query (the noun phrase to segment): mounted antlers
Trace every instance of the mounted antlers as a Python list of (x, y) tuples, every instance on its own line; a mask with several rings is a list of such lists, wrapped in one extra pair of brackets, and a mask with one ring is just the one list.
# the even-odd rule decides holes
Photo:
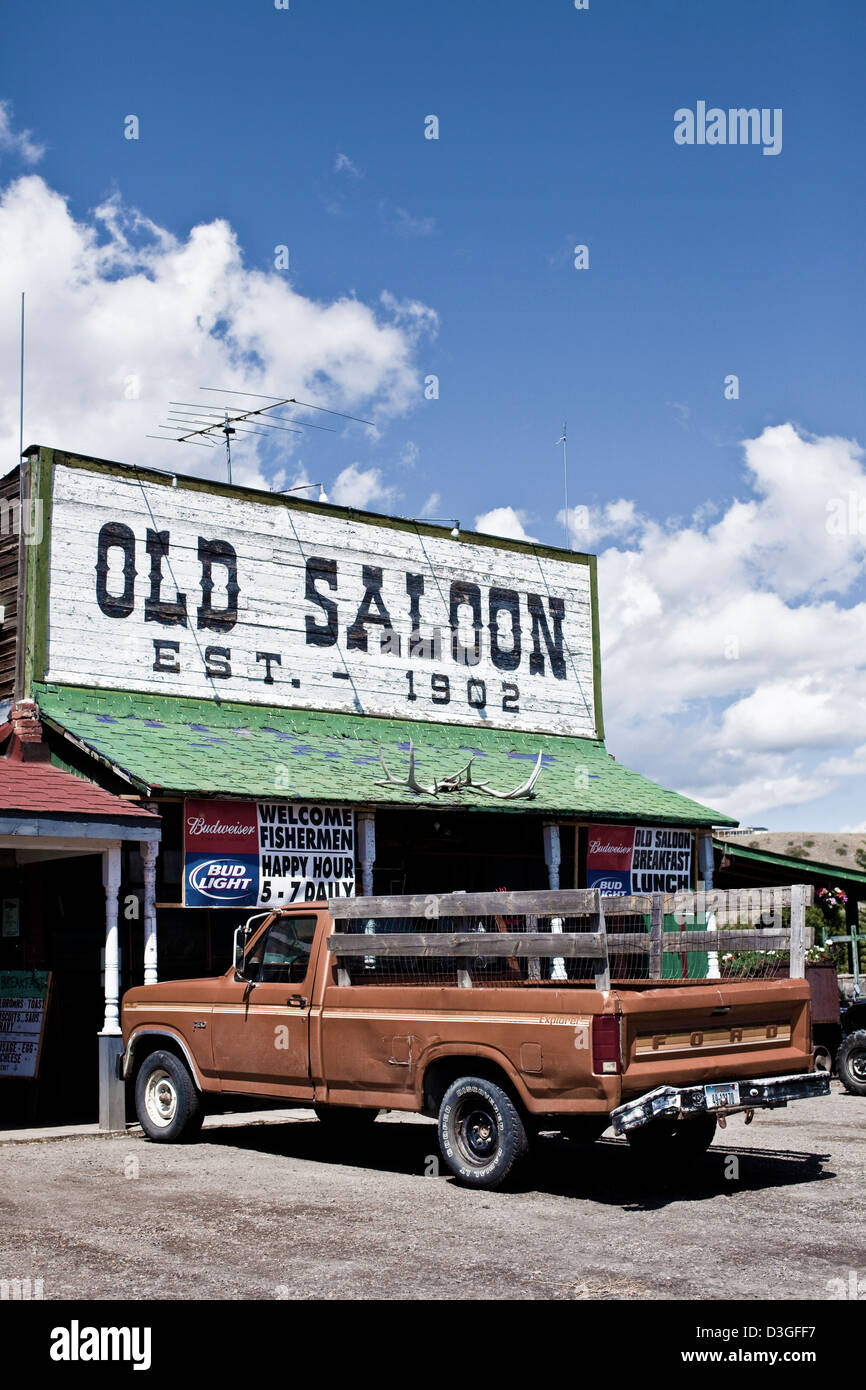
[(508, 792), (499, 791), (485, 784), (472, 782), (471, 769), (474, 757), (469, 760), (465, 766), (452, 775), (436, 780), (430, 785), (419, 784), (415, 775), (415, 756), (414, 743), (409, 741), (409, 769), (407, 778), (399, 778), (390, 773), (379, 749), (379, 757), (386, 780), (377, 780), (376, 785), (395, 785), (406, 786), (415, 793), (437, 796), (441, 793), (459, 792), (467, 788), (490, 795), (498, 799), (511, 800), (533, 796), (533, 789), (541, 770), (543, 753), (539, 751), (532, 773), (526, 782)]

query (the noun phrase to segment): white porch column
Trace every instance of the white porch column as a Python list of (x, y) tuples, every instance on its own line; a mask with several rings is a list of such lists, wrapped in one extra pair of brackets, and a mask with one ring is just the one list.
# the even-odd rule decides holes
[(125, 1126), (125, 1085), (118, 1075), (118, 1062), (123, 1050), (123, 1045), (119, 1020), (119, 964), (118, 903), (121, 874), (121, 843), (117, 841), (111, 843), (103, 852), (103, 880), (105, 891), (105, 915), (106, 925), (104, 970), (105, 1010), (103, 1029), (99, 1036), (99, 1129), (111, 1131), (123, 1130)]
[(361, 894), (366, 897), (372, 896), (373, 890), (373, 870), (376, 853), (375, 824), (375, 813), (371, 811), (358, 811), (357, 816), (358, 844), (358, 854), (361, 871)]
[[(376, 852), (375, 833), (375, 813), (371, 811), (359, 811), (357, 815), (358, 853), (361, 872), (361, 895), (367, 897), (371, 897), (373, 888), (373, 870)], [(377, 959), (373, 956), (364, 956), (363, 961), (365, 969), (371, 970), (375, 969)], [(365, 934), (375, 934), (376, 926), (374, 919), (368, 919), (363, 930)]]
[(144, 887), (144, 949), (143, 956), (145, 985), (158, 982), (158, 968), (157, 923), (155, 901), (156, 866), (158, 850), (158, 841), (149, 840), (140, 842), (140, 851), (143, 865)]
[[(548, 873), (549, 887), (552, 891), (560, 888), (561, 849), (560, 842), (559, 827), (557, 823), (547, 822), (543, 826), (544, 855)], [(552, 960), (550, 979), (567, 980), (564, 957), (557, 957)], [(551, 932), (562, 934), (562, 919), (554, 916), (551, 920)]]
[[(712, 833), (703, 833), (698, 836), (698, 887), (708, 891), (713, 888), (714, 861)], [(718, 951), (709, 951), (708, 958), (707, 978), (717, 979), (721, 977)], [(707, 915), (707, 931), (717, 931), (716, 913), (710, 911)]]
[(106, 925), (104, 971), (105, 1012), (103, 1034), (120, 1034), (119, 1013), (119, 961), (118, 906), (121, 872), (121, 849), (119, 843), (115, 843), (103, 852), (103, 882), (105, 889), (105, 903)]

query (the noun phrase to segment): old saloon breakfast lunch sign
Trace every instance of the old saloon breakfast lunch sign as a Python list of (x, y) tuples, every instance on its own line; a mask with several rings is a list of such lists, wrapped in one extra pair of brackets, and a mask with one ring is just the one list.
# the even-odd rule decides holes
[(45, 511), (43, 545), (50, 546), (50, 576), (34, 677), (62, 684), (195, 697), (587, 737), (602, 737), (595, 648), (597, 624), (593, 557), (469, 534), (453, 540), (443, 528), (126, 467), (56, 453), (38, 480)]

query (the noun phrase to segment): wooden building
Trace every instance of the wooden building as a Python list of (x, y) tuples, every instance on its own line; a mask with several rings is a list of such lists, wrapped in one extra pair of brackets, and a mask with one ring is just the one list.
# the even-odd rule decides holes
[[(259, 491), (32, 446), (0, 487), (10, 509), (21, 491), (18, 524), (0, 533), (0, 583), (6, 613), (0, 645), (0, 717), (34, 700), (44, 749), (54, 768), (97, 786), (162, 829), (158, 854), (154, 836), (121, 841), (115, 925), (104, 913), (103, 866), (97, 857), (76, 862), (77, 889), (62, 918), (82, 971), (99, 972), (99, 948), (106, 950), (105, 995), (147, 978), (188, 976), (225, 970), (234, 926), (257, 907), (343, 894), (599, 886), (606, 892), (676, 890), (712, 876), (711, 828), (736, 822), (621, 766), (604, 748), (595, 557)], [(68, 867), (30, 876), (15, 847), (1, 851), (2, 895), (20, 901), (18, 935), (0, 938), (0, 969), (54, 970), (63, 1016), (93, 1009), (47, 953), (42, 923), (55, 909)]]

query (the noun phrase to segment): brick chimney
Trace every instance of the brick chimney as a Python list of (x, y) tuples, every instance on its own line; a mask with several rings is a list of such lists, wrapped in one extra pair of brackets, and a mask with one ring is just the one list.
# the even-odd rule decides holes
[(8, 756), (26, 761), (44, 761), (50, 757), (49, 748), (42, 742), (42, 729), (37, 701), (30, 699), (18, 701), (11, 709), (9, 718), (12, 728), (12, 741)]

